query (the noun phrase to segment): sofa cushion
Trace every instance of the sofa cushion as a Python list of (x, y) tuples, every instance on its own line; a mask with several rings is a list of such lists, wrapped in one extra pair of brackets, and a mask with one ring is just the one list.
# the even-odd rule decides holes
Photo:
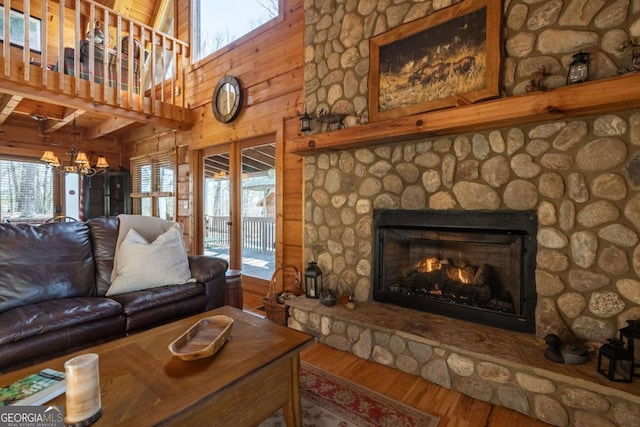
[(126, 317), (126, 330), (127, 334), (135, 332), (165, 323), (197, 313), (201, 312), (206, 308), (208, 300), (205, 290), (205, 286), (201, 283), (190, 283), (183, 285), (172, 285), (118, 295), (112, 298), (122, 304)]
[(16, 307), (58, 299), (96, 295), (93, 257), (88, 226), (83, 222), (60, 222), (40, 225), (12, 224), (0, 223), (0, 301), (0, 313)]
[(35, 335), (18, 341), (0, 345), (0, 370), (5, 371), (12, 370), (49, 360), (60, 355), (67, 354), (110, 340), (125, 336), (125, 328), (128, 321), (122, 313), (121, 315), (100, 319), (52, 331), (48, 333)]
[(3, 332), (0, 338), (0, 345), (24, 339), (36, 335), (40, 335), (61, 329), (119, 315), (123, 312), (122, 306), (117, 302), (107, 298), (87, 297), (79, 297), (53, 300), (19, 307), (0, 314), (0, 328)]
[(110, 286), (115, 254), (115, 248), (118, 235), (118, 221), (116, 217), (100, 217), (87, 220), (90, 232), (96, 271), (96, 284), (98, 296), (105, 296), (106, 293)]
[(121, 304), (126, 315), (130, 316), (141, 311), (164, 305), (170, 305), (183, 300), (206, 294), (204, 284), (195, 282), (181, 285), (172, 285), (147, 289), (113, 296), (111, 298)]
[(125, 238), (120, 245), (117, 255), (117, 274), (106, 294), (108, 296), (161, 286), (180, 284), (196, 280), (191, 278), (187, 256), (180, 230), (177, 224), (150, 243), (133, 229), (129, 230)]

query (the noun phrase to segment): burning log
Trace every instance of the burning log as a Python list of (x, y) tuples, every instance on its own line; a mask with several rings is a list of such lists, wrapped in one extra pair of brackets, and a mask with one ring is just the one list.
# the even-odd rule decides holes
[(476, 287), (477, 291), (477, 298), (480, 303), (485, 304), (489, 302), (492, 296), (492, 292), (489, 284), (491, 276), (491, 265), (485, 264), (479, 268), (474, 277), (473, 282)]
[(477, 271), (473, 279), (473, 283), (478, 286), (487, 285), (489, 281), (491, 273), (491, 266), (487, 264), (483, 264)]
[(439, 259), (434, 257), (424, 259), (410, 267), (404, 268), (401, 274), (405, 286), (410, 289), (412, 294), (421, 295), (429, 295), (434, 297), (450, 299), (471, 304), (486, 304), (491, 300), (492, 292), (490, 284), (492, 277), (492, 268), (488, 263), (479, 267), (471, 266), (464, 263), (460, 266), (455, 266), (447, 259)]

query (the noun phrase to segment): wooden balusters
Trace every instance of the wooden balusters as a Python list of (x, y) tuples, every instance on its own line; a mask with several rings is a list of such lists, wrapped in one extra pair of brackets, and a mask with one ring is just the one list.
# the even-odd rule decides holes
[[(2, 0), (2, 15), (7, 24), (0, 31), (5, 41), (2, 45), (2, 78), (20, 84), (25, 84), (37, 90), (42, 89), (53, 91), (53, 95), (73, 96), (89, 101), (165, 118), (184, 120), (189, 118), (183, 108), (175, 108), (185, 106), (185, 70), (188, 63), (189, 48), (186, 43), (91, 0), (71, 0), (61, 1), (39, 0), (32, 4), (29, 0), (20, 1)], [(24, 34), (11, 46), (11, 18), (16, 19), (15, 10), (21, 12), (20, 25), (24, 27)], [(104, 41), (96, 43), (95, 31), (98, 27), (103, 33)], [(38, 20), (39, 29), (33, 26), (34, 19)]]
[(4, 28), (4, 32), (3, 55), (5, 60), (4, 65), (4, 72), (5, 76), (10, 76), (11, 66), (10, 56), (11, 58), (10, 49), (10, 43), (6, 42), (6, 41), (10, 40), (10, 26), (6, 24), (10, 22), (11, 0), (5, 0), (4, 5), (4, 21), (5, 23)]

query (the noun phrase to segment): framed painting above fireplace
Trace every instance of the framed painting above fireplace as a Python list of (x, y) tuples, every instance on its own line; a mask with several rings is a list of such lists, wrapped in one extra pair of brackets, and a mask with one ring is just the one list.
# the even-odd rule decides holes
[(427, 111), (467, 104), (499, 96), (501, 3), (489, 0), (466, 0), (420, 19), (395, 28), (370, 40), (369, 99), (369, 121), (377, 121), (405, 116)]

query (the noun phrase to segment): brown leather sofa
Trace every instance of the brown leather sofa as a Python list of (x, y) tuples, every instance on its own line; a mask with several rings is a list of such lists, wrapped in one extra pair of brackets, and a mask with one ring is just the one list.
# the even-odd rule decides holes
[(0, 224), (0, 332), (0, 371), (7, 371), (172, 321), (193, 314), (224, 305), (225, 297), (225, 273), (228, 267), (227, 260), (206, 256), (189, 256), (190, 272), (197, 282), (166, 286), (106, 297), (109, 286), (118, 232), (118, 218), (95, 218), (84, 222), (64, 222), (45, 224), (40, 226), (9, 224)]

